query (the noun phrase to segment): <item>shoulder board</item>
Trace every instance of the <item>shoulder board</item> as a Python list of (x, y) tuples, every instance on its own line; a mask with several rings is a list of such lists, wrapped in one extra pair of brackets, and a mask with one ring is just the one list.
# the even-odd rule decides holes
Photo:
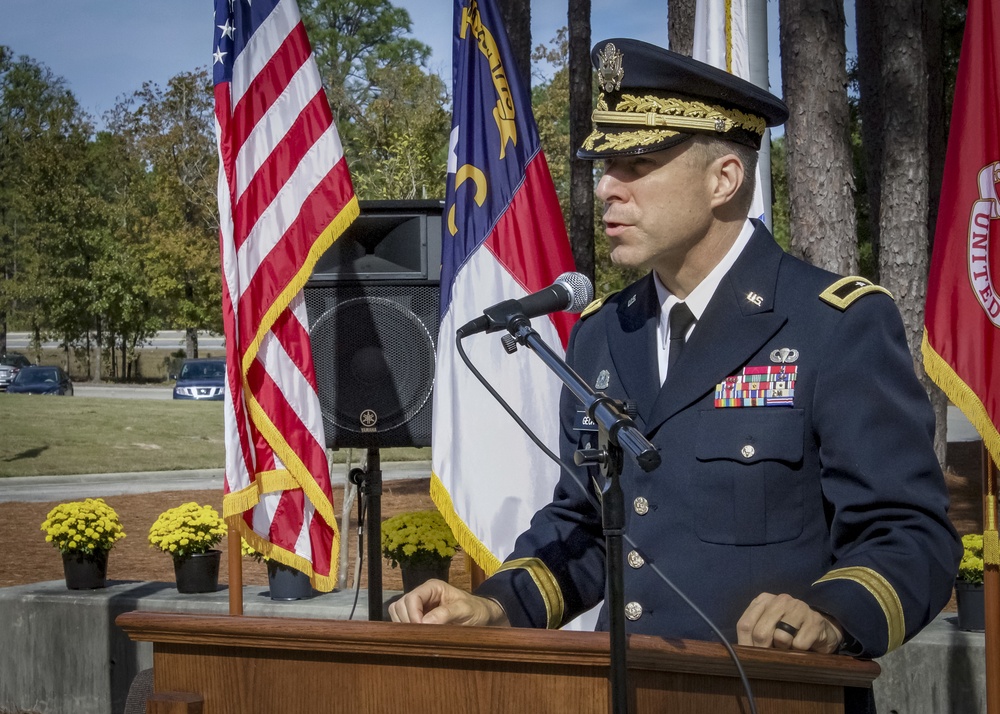
[(585, 319), (600, 310), (604, 303), (616, 293), (610, 293), (594, 300), (588, 305), (584, 309), (581, 313), (580, 319)]
[(894, 299), (890, 291), (872, 283), (868, 280), (859, 276), (850, 276), (839, 279), (827, 288), (819, 295), (820, 299), (842, 311), (846, 310), (849, 306), (859, 298), (865, 295), (878, 292), (883, 293)]

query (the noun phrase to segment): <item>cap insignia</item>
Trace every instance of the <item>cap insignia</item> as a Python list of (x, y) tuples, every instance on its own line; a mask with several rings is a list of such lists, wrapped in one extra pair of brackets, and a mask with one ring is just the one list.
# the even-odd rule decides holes
[(623, 53), (616, 48), (614, 44), (609, 42), (598, 54), (598, 83), (601, 89), (607, 92), (616, 91), (620, 88), (624, 73), (622, 64)]

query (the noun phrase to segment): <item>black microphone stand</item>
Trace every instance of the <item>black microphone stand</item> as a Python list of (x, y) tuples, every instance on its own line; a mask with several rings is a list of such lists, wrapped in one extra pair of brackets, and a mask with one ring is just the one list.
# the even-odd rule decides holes
[(597, 449), (580, 449), (573, 458), (577, 466), (599, 464), (605, 483), (602, 492), (602, 519), (606, 550), (606, 599), (609, 611), (611, 711), (615, 714), (628, 714), (627, 647), (625, 630), (622, 541), (624, 532), (624, 499), (620, 481), (624, 451), (628, 451), (644, 471), (651, 471), (660, 465), (660, 454), (636, 427), (619, 402), (593, 390), (544, 342), (522, 313), (509, 316), (507, 329), (517, 342), (532, 349), (550, 369), (583, 404), (587, 414), (598, 425), (599, 441)]
[(355, 468), (349, 473), (350, 480), (357, 486), (366, 503), (367, 527), (365, 531), (367, 538), (368, 582), (368, 597), (369, 621), (383, 621), (383, 592), (381, 538), (381, 497), (383, 489), (383, 483), (379, 448), (370, 446), (367, 451), (366, 469)]

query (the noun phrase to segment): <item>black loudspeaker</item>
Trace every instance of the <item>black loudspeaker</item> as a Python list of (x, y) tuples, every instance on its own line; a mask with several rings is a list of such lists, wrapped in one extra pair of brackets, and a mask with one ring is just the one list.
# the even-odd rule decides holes
[(326, 434), (327, 448), (372, 448), (430, 446), (433, 385), (440, 307), (441, 218), (444, 203), (436, 201), (361, 201), (361, 214), (320, 259), (304, 289), (318, 390)]

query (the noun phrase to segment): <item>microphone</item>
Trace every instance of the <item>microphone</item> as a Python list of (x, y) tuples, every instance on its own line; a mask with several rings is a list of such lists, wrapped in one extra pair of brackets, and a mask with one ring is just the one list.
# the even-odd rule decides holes
[(593, 288), (591, 282), (585, 275), (575, 272), (566, 272), (556, 278), (552, 285), (518, 300), (505, 300), (485, 310), (483, 315), (468, 322), (457, 330), (457, 336), (461, 338), (482, 332), (491, 333), (506, 329), (513, 318), (521, 317), (529, 319), (558, 311), (580, 313), (593, 299)]

